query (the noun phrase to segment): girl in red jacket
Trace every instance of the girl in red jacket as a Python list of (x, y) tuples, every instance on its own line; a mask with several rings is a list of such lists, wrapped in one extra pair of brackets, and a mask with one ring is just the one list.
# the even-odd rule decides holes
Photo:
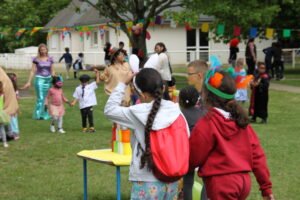
[(194, 128), (190, 138), (190, 170), (199, 167), (198, 175), (204, 179), (208, 199), (213, 200), (244, 200), (249, 194), (251, 186), (251, 182), (249, 172), (253, 172), (259, 185), (264, 200), (274, 200), (272, 192), (272, 184), (270, 180), (270, 174), (266, 162), (266, 158), (257, 136), (252, 128), (249, 124), (249, 120), (246, 113), (243, 109), (234, 99), (236, 88), (234, 79), (226, 72), (216, 72), (209, 70), (206, 76), (202, 95), (203, 101), (208, 110), (207, 114), (199, 120)]

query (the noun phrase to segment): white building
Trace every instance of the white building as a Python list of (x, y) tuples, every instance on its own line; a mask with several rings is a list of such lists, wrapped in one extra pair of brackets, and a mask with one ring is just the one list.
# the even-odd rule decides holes
[[(152, 52), (156, 43), (161, 42), (165, 43), (171, 58), (171, 62), (174, 64), (185, 64), (190, 61), (196, 59), (202, 59), (207, 60), (209, 54), (217, 54), (221, 59), (223, 63), (227, 63), (229, 52), (228, 44), (218, 43), (212, 40), (207, 40), (213, 33), (204, 33), (200, 31), (201, 23), (214, 21), (213, 17), (201, 15), (199, 22), (199, 28), (187, 31), (184, 26), (179, 26), (175, 28), (170, 27), (170, 21), (166, 21), (161, 25), (156, 25), (147, 29), (151, 36), (151, 40), (147, 40), (147, 46), (148, 52)], [(60, 32), (54, 32), (48, 39), (49, 52), (58, 60), (60, 55), (64, 52), (64, 47), (69, 47), (74, 57), (78, 52), (83, 52), (85, 56), (85, 63), (94, 64), (104, 64), (104, 57), (103, 46), (108, 40), (112, 45), (117, 47), (119, 41), (123, 41), (125, 44), (125, 49), (130, 50), (129, 41), (126, 35), (121, 31), (120, 35), (117, 34), (114, 29), (110, 28), (105, 33), (103, 38), (100, 37), (99, 30), (97, 29), (91, 32), (89, 37), (85, 31), (82, 40), (79, 31), (71, 31), (71, 34), (66, 34), (63, 40)], [(77, 0), (73, 0), (73, 2), (66, 8), (60, 11), (46, 26), (46, 28), (57, 27), (64, 27), (87, 26), (99, 27), (99, 25), (109, 22), (110, 20), (100, 17), (98, 11), (86, 3), (83, 3)], [(258, 59), (264, 61), (264, 56), (261, 51), (262, 49), (271, 45), (271, 40), (256, 41), (258, 53)], [(239, 57), (244, 57), (245, 41), (244, 41), (239, 44), (240, 50)], [(76, 7), (80, 8), (80, 12), (76, 11)]]

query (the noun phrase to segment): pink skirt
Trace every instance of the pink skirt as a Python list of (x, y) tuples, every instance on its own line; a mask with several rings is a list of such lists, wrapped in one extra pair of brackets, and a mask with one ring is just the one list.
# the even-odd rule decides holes
[(64, 115), (65, 113), (65, 109), (63, 104), (58, 106), (54, 105), (50, 105), (49, 110), (49, 112), (51, 116), (60, 117)]

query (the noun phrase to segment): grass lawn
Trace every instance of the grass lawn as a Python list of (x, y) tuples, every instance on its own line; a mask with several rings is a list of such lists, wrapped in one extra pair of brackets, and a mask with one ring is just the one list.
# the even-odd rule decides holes
[[(72, 108), (66, 107), (66, 114), (64, 118), (64, 129), (68, 132), (62, 135), (50, 133), (49, 129), (50, 121), (37, 121), (31, 119), (35, 99), (32, 87), (30, 91), (31, 96), (20, 100), (20, 112), (19, 119), (21, 131), (21, 140), (9, 142), (10, 146), (7, 150), (0, 146), (0, 199), (19, 200), (66, 200), (83, 199), (82, 174), (82, 160), (76, 157), (76, 153), (85, 149), (95, 149), (108, 148), (110, 144), (110, 138), (111, 122), (103, 116), (103, 107), (108, 97), (103, 93), (103, 87), (101, 83), (97, 92), (98, 105), (94, 110), (96, 133), (92, 134), (81, 134), (81, 125), (79, 109), (77, 106)], [(258, 124), (253, 125), (259, 136), (268, 158), (274, 189), (274, 194), (277, 199), (291, 200), (298, 199), (300, 180), (299, 168), (300, 164), (299, 155), (300, 146), (299, 133), (300, 126), (299, 122), (300, 112), (300, 94), (270, 91), (269, 122), (266, 126)], [(115, 200), (115, 168), (105, 165), (88, 162), (88, 178), (89, 200)], [(122, 176), (122, 199), (129, 199), (131, 185), (128, 179), (128, 167), (121, 168)], [(70, 100), (75, 87), (79, 84), (78, 80), (65, 80), (64, 88), (65, 94)], [(252, 192), (249, 200), (261, 199), (257, 184), (253, 178)], [(26, 81), (29, 71), (16, 71), (19, 77), (20, 87)], [(184, 77), (177, 77), (178, 88), (184, 87), (186, 81)]]

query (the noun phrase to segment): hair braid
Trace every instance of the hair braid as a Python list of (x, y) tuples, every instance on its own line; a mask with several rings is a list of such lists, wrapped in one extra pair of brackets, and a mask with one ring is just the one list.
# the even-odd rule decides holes
[(154, 94), (154, 97), (155, 99), (150, 112), (148, 116), (147, 122), (145, 128), (145, 150), (142, 155), (141, 158), (141, 163), (140, 168), (144, 168), (147, 163), (148, 170), (152, 170), (153, 166), (153, 162), (151, 154), (150, 135), (151, 129), (152, 131), (152, 126), (156, 115), (160, 107), (162, 96), (162, 91), (159, 89), (157, 89)]

